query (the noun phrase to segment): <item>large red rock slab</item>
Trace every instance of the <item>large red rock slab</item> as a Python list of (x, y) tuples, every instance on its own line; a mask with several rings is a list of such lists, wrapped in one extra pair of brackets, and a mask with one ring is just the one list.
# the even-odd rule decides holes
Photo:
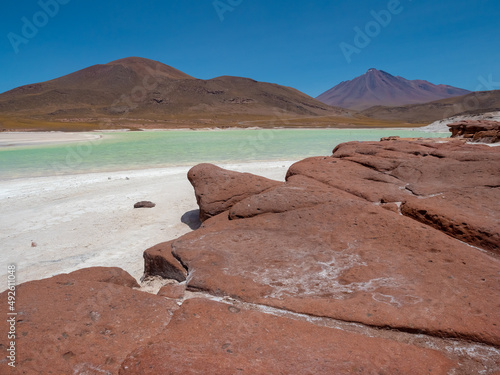
[(122, 364), (119, 375), (196, 374), (315, 374), (448, 374), (454, 364), (439, 352), (380, 338), (370, 338), (363, 335), (325, 327), (319, 327), (307, 322), (278, 317), (255, 311), (243, 310), (233, 306), (205, 300), (187, 300), (181, 309), (177, 311), (165, 332), (153, 345), (143, 347), (131, 353)]
[(194, 188), (197, 201), (200, 208), (200, 220), (203, 221), (220, 213), (226, 211), (236, 203), (248, 197), (262, 192), (270, 188), (281, 185), (281, 182), (276, 181), (247, 173), (243, 173), (226, 170), (211, 164), (204, 163), (193, 167), (188, 173), (188, 178)]
[(291, 176), (285, 184), (247, 198), (235, 204), (229, 211), (229, 218), (233, 220), (235, 219), (246, 218), (268, 213), (279, 213), (306, 207), (311, 207), (322, 204), (335, 202), (344, 199), (356, 199), (353, 195), (331, 187), (325, 184), (304, 176)]
[[(7, 371), (5, 362), (0, 364), (5, 374), (116, 374), (127, 353), (142, 345), (146, 345), (150, 338), (160, 333), (168, 323), (172, 312), (177, 308), (176, 304), (161, 297), (141, 292), (126, 286), (117, 285), (118, 278), (113, 277), (107, 282), (103, 281), (103, 271), (91, 269), (22, 284), (16, 287), (16, 367)], [(1, 327), (0, 350), (5, 353), (9, 344), (6, 333), (6, 320), (2, 319)], [(1, 315), (7, 317), (7, 303), (1, 303), (0, 310)], [(7, 291), (0, 295), (1, 301), (7, 301)], [(123, 270), (121, 280), (131, 277), (123, 277)], [(100, 281), (95, 281), (95, 274)]]
[[(287, 175), (288, 179), (294, 176), (305, 176), (350, 193), (372, 202), (388, 203), (392, 202), (405, 203), (403, 213), (445, 232), (450, 235), (474, 245), (498, 252), (498, 245), (500, 210), (496, 209), (500, 200), (500, 148), (477, 145), (468, 145), (456, 141), (441, 143), (425, 141), (415, 141), (394, 140), (382, 142), (351, 142), (340, 145), (335, 149), (332, 157), (306, 159), (291, 166)], [(415, 214), (419, 211), (429, 212), (428, 206), (433, 206), (432, 217), (437, 217), (437, 221)], [(441, 225), (440, 221), (454, 224), (451, 226)], [(460, 224), (456, 221), (460, 215)]]
[(129, 273), (118, 267), (92, 267), (90, 268), (86, 268), (75, 271), (68, 274), (61, 274), (54, 277), (52, 279), (58, 282), (76, 280), (80, 280), (102, 282), (114, 284), (131, 288), (139, 288), (140, 286), (135, 278), (132, 277)]
[[(332, 158), (351, 161), (400, 181), (412, 193), (419, 196), (425, 196), (440, 193), (449, 189), (454, 189), (479, 186), (496, 186), (500, 184), (500, 152), (499, 148), (480, 145), (469, 145), (454, 141), (444, 143), (396, 140), (387, 142), (351, 142), (339, 145), (334, 150)], [(332, 173), (332, 167), (329, 172), (322, 169), (324, 173)]]
[(340, 199), (336, 202), (274, 214), (259, 215), (251, 218), (221, 222), (182, 237), (173, 243), (174, 254), (189, 268), (188, 287), (194, 290), (204, 290), (216, 295), (227, 295), (250, 302), (268, 305), (297, 312), (407, 331), (419, 331), (438, 336), (464, 338), (496, 345), (500, 343), (500, 261), (455, 240), (433, 228), (365, 201)]
[(470, 244), (500, 255), (500, 188), (483, 187), (464, 188), (459, 191), (450, 191), (423, 199), (415, 197), (408, 198), (401, 206), (401, 212), (405, 215), (435, 228), (453, 237)]
[(354, 162), (331, 157), (315, 157), (302, 160), (292, 165), (287, 172), (287, 180), (294, 176), (301, 176), (308, 177), (361, 198), (374, 202), (378, 202), (382, 200), (394, 202), (404, 200), (410, 193), (404, 190), (406, 184), (394, 177)]

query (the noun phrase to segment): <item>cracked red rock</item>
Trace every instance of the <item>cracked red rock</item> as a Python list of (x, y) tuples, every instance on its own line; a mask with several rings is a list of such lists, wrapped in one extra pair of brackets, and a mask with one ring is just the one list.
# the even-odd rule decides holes
[[(126, 354), (162, 331), (170, 319), (169, 311), (177, 309), (176, 303), (164, 298), (135, 290), (130, 287), (131, 276), (115, 268), (108, 270), (99, 268), (80, 270), (69, 274), (21, 284), (16, 289), (16, 312), (16, 345), (17, 355), (15, 368), (6, 370), (6, 364), (0, 362), (4, 374), (116, 374)], [(0, 347), (4, 353), (8, 345), (7, 334), (0, 336)], [(0, 306), (1, 316), (7, 316), (6, 303)], [(0, 295), (3, 301), (7, 300), (7, 291)], [(5, 320), (1, 326), (4, 333)]]
[(434, 229), (366, 202), (344, 201), (276, 214), (265, 214), (247, 219), (227, 221), (207, 228), (203, 228), (174, 242), (173, 249), (189, 268), (188, 287), (195, 290), (203, 290), (216, 295), (226, 295), (247, 301), (282, 308), (296, 312), (410, 331), (419, 331), (438, 336), (461, 337), (497, 345), (500, 341), (500, 329), (498, 325), (500, 288), (499, 261), (449, 237)]
[(146, 250), (143, 255), (144, 259), (144, 276), (159, 276), (166, 279), (172, 279), (181, 282), (186, 280), (187, 272), (183, 265), (172, 254), (172, 241), (162, 243), (158, 244)]
[(380, 338), (372, 338), (331, 328), (317, 326), (307, 322), (277, 317), (259, 312), (240, 309), (230, 305), (204, 300), (195, 299), (187, 301), (175, 314), (167, 329), (152, 345), (139, 348), (130, 354), (122, 365), (119, 375), (196, 374), (234, 374), (238, 373), (259, 374), (347, 374), (355, 373), (368, 374), (380, 373), (389, 374), (448, 374), (454, 364), (439, 352)]
[(280, 183), (266, 178), (246, 173), (242, 173), (226, 170), (211, 164), (199, 164), (191, 169), (188, 174), (188, 178), (195, 190), (195, 194), (200, 210), (200, 220), (203, 221), (229, 209), (234, 204), (248, 197), (266, 190), (280, 185)]
[[(17, 298), (18, 366), (12, 373), (92, 374), (97, 373), (121, 374), (206, 373), (231, 374), (243, 371), (250, 373), (330, 374), (334, 373), (443, 374), (499, 373), (500, 367), (500, 291), (499, 224), (500, 148), (465, 144), (461, 140), (442, 143), (426, 140), (412, 141), (397, 139), (380, 142), (352, 142), (338, 146), (331, 157), (309, 158), (290, 167), (285, 184), (204, 164), (189, 171), (204, 220), (200, 228), (177, 239), (157, 245), (145, 251), (145, 275), (173, 279), (156, 296), (137, 291), (137, 281), (118, 268), (93, 268), (19, 285)], [(347, 331), (327, 327), (327, 321), (353, 330)], [(0, 339), (0, 349), (5, 350), (7, 344), (5, 334)], [(213, 302), (218, 297), (233, 304)], [(0, 313), (6, 315), (6, 304), (0, 306)], [(198, 290), (198, 299), (187, 300)]]
[[(218, 295), (228, 295), (246, 301), (278, 307), (297, 312), (413, 332), (426, 332), (430, 335), (463, 338), (495, 345), (500, 344), (500, 261), (494, 255), (498, 248), (497, 241), (499, 229), (498, 190), (500, 155), (499, 149), (453, 141), (444, 143), (425, 141), (392, 140), (383, 142), (352, 142), (337, 146), (332, 157), (310, 158), (293, 165), (287, 175), (287, 183), (240, 201), (214, 219), (207, 220), (202, 228), (173, 242), (173, 252), (189, 270), (188, 287)], [(442, 226), (409, 213), (410, 207), (418, 207), (431, 206), (441, 217)], [(482, 246), (491, 253), (482, 252), (460, 241)], [(381, 205), (392, 204), (399, 209), (385, 210)]]
[(468, 139), (476, 142), (493, 143), (500, 142), (500, 122), (496, 121), (482, 120), (462, 120), (448, 125), (452, 134), (453, 138), (459, 137)]

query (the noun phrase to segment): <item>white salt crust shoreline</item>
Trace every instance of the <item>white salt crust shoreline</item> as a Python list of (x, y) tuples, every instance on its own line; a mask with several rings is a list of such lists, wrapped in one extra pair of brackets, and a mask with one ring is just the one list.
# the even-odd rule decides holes
[(45, 145), (49, 145), (65, 143), (70, 143), (86, 141), (92, 141), (98, 139), (103, 138), (103, 135), (90, 132), (0, 132), (0, 148), (26, 146)]
[[(68, 143), (66, 144), (88, 141), (92, 141), (103, 138), (109, 138), (118, 133), (129, 132), (128, 128), (123, 130), (103, 130), (87, 132), (60, 132), (56, 131), (50, 132), (0, 132), (0, 148), (45, 145), (61, 144)], [(231, 127), (229, 128), (207, 128), (193, 129), (189, 128), (169, 129), (144, 129), (143, 132), (166, 132), (189, 131), (197, 132), (204, 131), (253, 130), (312, 130), (310, 131), (327, 129), (330, 130), (336, 130), (335, 128), (289, 128), (279, 127), (269, 128), (251, 127), (247, 128)], [(367, 129), (355, 128), (339, 128), (338, 130), (388, 130), (385, 128), (371, 128)], [(396, 130), (421, 131), (426, 128), (392, 128)]]
[[(17, 268), (17, 284), (93, 266), (115, 266), (123, 268), (139, 280), (143, 273), (143, 251), (159, 243), (176, 238), (192, 230), (186, 222), (195, 220), (198, 208), (192, 187), (186, 177), (189, 167), (166, 168), (17, 179), (0, 182), (0, 204), (2, 211), (0, 218), (0, 240), (2, 244), (0, 262), (0, 280), (6, 280), (0, 287), (0, 292), (7, 288), (7, 266), (14, 263)], [(221, 164), (224, 168), (261, 175), (273, 179), (283, 181), (291, 161)], [(134, 202), (149, 200), (157, 205), (153, 208), (133, 209)]]

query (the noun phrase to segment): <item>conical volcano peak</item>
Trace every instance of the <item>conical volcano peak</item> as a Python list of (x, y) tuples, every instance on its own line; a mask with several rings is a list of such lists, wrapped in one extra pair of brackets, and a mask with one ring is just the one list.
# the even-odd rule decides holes
[(366, 75), (384, 75), (392, 77), (392, 75), (382, 70), (381, 70), (374, 68), (369, 68), (365, 74)]
[(468, 94), (470, 91), (446, 85), (435, 85), (426, 81), (420, 80), (408, 80), (399, 76), (394, 76), (384, 71), (374, 68), (370, 68), (366, 73), (349, 81), (345, 81), (320, 95), (316, 98), (326, 104), (350, 109), (363, 110), (373, 106), (381, 105), (384, 106), (392, 106), (423, 103)]

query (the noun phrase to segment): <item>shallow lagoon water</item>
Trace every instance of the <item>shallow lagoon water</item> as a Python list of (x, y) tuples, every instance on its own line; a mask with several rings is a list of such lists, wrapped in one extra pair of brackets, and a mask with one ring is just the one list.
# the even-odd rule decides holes
[(189, 166), (204, 162), (217, 163), (234, 163), (264, 161), (297, 160), (312, 156), (325, 156), (330, 155), (334, 147), (341, 142), (378, 140), (382, 137), (390, 136), (411, 137), (447, 137), (450, 133), (426, 133), (414, 130), (384, 129), (246, 129), (242, 130), (222, 130), (192, 131), (188, 130), (103, 133), (103, 138), (68, 144), (60, 144), (48, 146), (26, 146), (8, 147), (0, 149), (0, 179), (5, 179), (83, 173), (176, 166)]

